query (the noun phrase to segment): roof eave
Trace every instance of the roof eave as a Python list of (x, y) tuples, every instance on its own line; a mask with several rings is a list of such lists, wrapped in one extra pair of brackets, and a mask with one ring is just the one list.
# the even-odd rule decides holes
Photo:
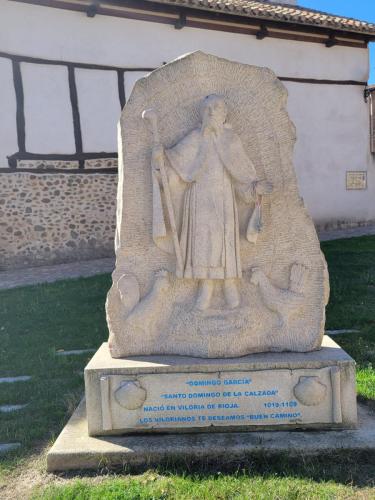
[[(306, 27), (323, 31), (339, 33), (343, 35), (348, 35), (352, 34), (363, 37), (367, 42), (371, 41), (375, 41), (375, 30), (371, 31), (365, 31), (358, 29), (351, 29), (334, 26), (327, 26), (317, 23), (311, 23), (284, 19), (270, 18), (270, 16), (261, 16), (263, 15), (249, 16), (248, 14), (238, 11), (234, 11), (234, 9), (218, 10), (198, 5), (191, 6), (189, 5), (179, 5), (168, 0), (160, 2), (156, 0), (144, 0), (147, 4), (159, 7), (163, 6), (167, 7), (171, 7), (177, 10), (185, 10), (195, 12), (199, 11), (215, 15), (229, 16), (234, 18), (238, 17), (252, 21), (259, 21), (273, 23), (277, 23), (281, 25), (288, 25), (291, 27)], [(129, 0), (120, 0), (121, 3), (129, 3)], [(367, 40), (366, 38), (372, 38)]]

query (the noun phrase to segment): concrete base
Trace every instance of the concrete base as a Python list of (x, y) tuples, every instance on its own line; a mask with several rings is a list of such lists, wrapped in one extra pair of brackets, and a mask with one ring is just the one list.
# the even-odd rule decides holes
[(357, 430), (325, 431), (229, 432), (224, 433), (178, 434), (160, 434), (88, 437), (85, 403), (83, 400), (47, 455), (47, 467), (50, 472), (83, 469), (96, 469), (104, 466), (108, 467), (125, 466), (135, 470), (168, 462), (198, 463), (202, 464), (233, 461), (239, 463), (257, 455), (265, 455), (273, 456), (282, 454), (311, 456), (329, 453), (375, 452), (375, 415), (365, 406), (358, 406), (359, 426)]
[(213, 359), (178, 356), (141, 356), (124, 359), (112, 359), (106, 343), (101, 346), (85, 369), (85, 384), (89, 436), (97, 436), (145, 432), (194, 432), (253, 430), (325, 429), (356, 428), (357, 419), (354, 360), (331, 339), (325, 336), (321, 350), (305, 353), (292, 352), (253, 354), (237, 358)]

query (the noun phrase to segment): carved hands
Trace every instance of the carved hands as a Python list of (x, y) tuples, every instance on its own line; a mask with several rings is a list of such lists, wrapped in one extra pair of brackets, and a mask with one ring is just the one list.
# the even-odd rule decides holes
[(271, 182), (264, 180), (258, 180), (260, 181), (255, 181), (246, 186), (244, 184), (240, 185), (237, 185), (236, 190), (240, 199), (244, 202), (248, 204), (252, 203), (257, 195), (261, 195), (259, 196), (270, 194), (273, 192), (273, 186)]

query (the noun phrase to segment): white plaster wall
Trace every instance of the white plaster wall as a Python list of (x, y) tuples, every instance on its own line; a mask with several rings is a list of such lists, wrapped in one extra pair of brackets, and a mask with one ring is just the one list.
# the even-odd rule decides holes
[(318, 78), (367, 80), (368, 68), (368, 51), (338, 46), (327, 49), (324, 45), (266, 38), (260, 41), (253, 36), (190, 28), (175, 30), (173, 26), (98, 15), (91, 19), (82, 13), (0, 0), (0, 44), (1, 50), (38, 57), (129, 67), (156, 67), (182, 54), (196, 50), (203, 50), (213, 54), (250, 64), (270, 67), (280, 76), (289, 76)]
[[(172, 26), (101, 16), (89, 19), (85, 14), (0, 0), (0, 50), (37, 57), (137, 68), (158, 66), (162, 63), (189, 51), (199, 49), (246, 63), (270, 67), (280, 76), (329, 79), (367, 80), (369, 67), (367, 50), (338, 47), (328, 49), (322, 45), (272, 39), (257, 40), (252, 36), (193, 29), (174, 30)], [(298, 139), (295, 152), (295, 162), (302, 196), (317, 223), (337, 220), (350, 221), (375, 219), (375, 165), (369, 151), (369, 134), (368, 109), (363, 99), (363, 88), (354, 86), (310, 85), (287, 82), (290, 95), (288, 109), (297, 128)], [(45, 75), (36, 77), (33, 69), (25, 80), (25, 97), (27, 133), (27, 146), (31, 145), (38, 152), (72, 152), (74, 147), (70, 105), (66, 108), (67, 78), (56, 79), (55, 66), (47, 66)], [(115, 125), (119, 114), (117, 79), (115, 72), (77, 70), (77, 86), (85, 151), (117, 150)], [(59, 93), (60, 105), (64, 102), (63, 125), (53, 126), (53, 121), (47, 123), (41, 114), (50, 111), (50, 101), (46, 97), (43, 80), (50, 85), (50, 77), (65, 89)], [(344, 173), (348, 170), (368, 170), (368, 189), (364, 191), (346, 191)], [(14, 116), (8, 129), (0, 135), (0, 161), (17, 150), (14, 130), (15, 124)], [(6, 113), (14, 112), (14, 93), (8, 62), (0, 66), (8, 68), (0, 76), (3, 86), (0, 100), (7, 95), (11, 96)], [(145, 73), (137, 71), (125, 73), (125, 89), (127, 98), (136, 79)], [(23, 78), (27, 65), (22, 64)]]
[(73, 120), (68, 82), (68, 72), (66, 67), (39, 64), (21, 63), (21, 72), (23, 81), (26, 140), (26, 151), (33, 153), (75, 153), (75, 144), (73, 130)]
[(13, 80), (12, 64), (10, 60), (0, 58), (0, 168), (8, 166), (7, 154), (8, 155), (15, 153), (18, 149), (16, 122), (16, 101)]
[[(361, 221), (375, 218), (375, 171), (369, 149), (369, 127), (368, 106), (364, 101), (362, 87), (356, 86), (310, 85), (287, 82), (286, 86), (289, 92), (288, 111), (297, 129), (297, 140), (294, 157), (301, 194), (309, 211), (317, 223), (323, 223), (331, 220), (346, 221)], [(368, 170), (368, 190), (346, 190), (346, 171)]]
[(76, 69), (76, 83), (82, 135), (83, 151), (88, 152), (100, 152), (98, 151), (110, 152), (117, 151), (117, 122), (121, 113), (121, 108), (119, 99), (117, 75), (115, 71), (83, 69)]

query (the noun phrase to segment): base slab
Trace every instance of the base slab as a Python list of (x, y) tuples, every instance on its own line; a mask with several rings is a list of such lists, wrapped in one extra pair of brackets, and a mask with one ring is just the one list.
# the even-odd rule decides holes
[(359, 426), (357, 430), (317, 431), (285, 431), (239, 432), (187, 434), (158, 434), (92, 437), (88, 436), (85, 401), (82, 401), (48, 453), (47, 460), (48, 472), (84, 469), (96, 469), (102, 467), (126, 467), (137, 469), (159, 465), (166, 462), (200, 463), (205, 464), (232, 461), (238, 463), (256, 455), (268, 455), (311, 456), (329, 453), (375, 452), (375, 415), (367, 406), (358, 406)]
[(140, 432), (207, 432), (212, 431), (312, 429), (342, 429), (355, 428), (357, 424), (354, 360), (329, 337), (325, 337), (321, 350), (305, 353), (275, 353), (253, 354), (239, 358), (207, 359), (178, 356), (147, 356), (118, 359), (111, 358), (107, 343), (101, 346), (85, 369), (85, 383), (89, 435), (94, 436)]

